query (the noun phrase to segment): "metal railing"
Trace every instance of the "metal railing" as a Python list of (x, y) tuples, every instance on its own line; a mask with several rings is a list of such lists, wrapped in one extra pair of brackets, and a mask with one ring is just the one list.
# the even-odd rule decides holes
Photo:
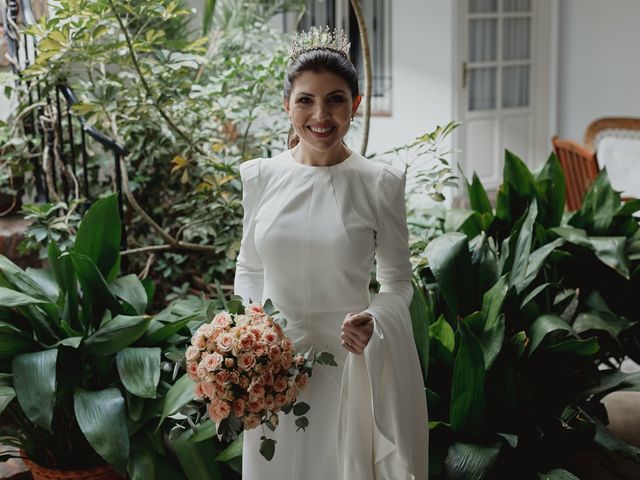
[[(25, 132), (33, 139), (40, 139), (40, 156), (31, 159), (33, 166), (36, 202), (49, 202), (51, 198), (63, 198), (67, 203), (72, 194), (81, 195), (90, 203), (92, 199), (89, 175), (89, 150), (87, 145), (88, 137), (97, 142), (108, 152), (113, 155), (115, 166), (115, 179), (120, 217), (122, 221), (121, 247), (127, 249), (126, 223), (124, 217), (121, 159), (130, 154), (125, 147), (87, 123), (81, 115), (72, 114), (71, 107), (78, 101), (73, 91), (68, 85), (60, 84), (48, 87), (37, 80), (34, 86), (31, 80), (26, 80), (22, 72), (34, 63), (38, 50), (36, 40), (25, 33), (20, 34), (20, 23), (26, 26), (35, 24), (36, 20), (29, 0), (6, 0), (3, 16), (4, 29), (10, 65), (19, 82), (26, 85), (26, 115), (22, 117)], [(56, 165), (60, 166), (62, 171), (58, 172)], [(121, 259), (125, 264), (126, 256)], [(79, 134), (79, 142), (75, 141)], [(73, 193), (71, 182), (75, 188)]]

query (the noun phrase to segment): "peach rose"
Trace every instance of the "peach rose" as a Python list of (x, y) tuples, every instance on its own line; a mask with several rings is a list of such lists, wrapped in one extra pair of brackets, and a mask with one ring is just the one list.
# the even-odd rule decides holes
[(266, 314), (262, 305), (257, 303), (250, 303), (245, 309), (245, 313), (264, 314)]
[(244, 429), (246, 430), (250, 430), (257, 427), (261, 424), (261, 420), (260, 417), (254, 414), (250, 414), (244, 418)]
[(268, 350), (267, 349), (267, 345), (264, 343), (259, 342), (255, 345), (253, 350), (255, 355), (258, 356), (262, 356), (266, 354)]
[(198, 400), (202, 400), (203, 399), (205, 395), (202, 387), (204, 383), (200, 382), (194, 386), (194, 398)]
[(233, 384), (238, 384), (240, 379), (238, 373), (234, 371), (231, 371), (229, 375), (229, 381)]
[(235, 321), (238, 328), (244, 326), (248, 325), (251, 321), (252, 317), (248, 315), (238, 315), (235, 317)]
[(260, 379), (255, 379), (250, 385), (248, 389), (248, 392), (257, 396), (264, 396), (265, 392), (265, 388)]
[(193, 361), (197, 361), (198, 358), (200, 354), (200, 349), (197, 347), (192, 345), (187, 348), (185, 355), (186, 360), (189, 362)]
[(288, 401), (287, 396), (281, 393), (275, 397), (275, 403), (277, 408), (281, 408), (288, 403)]
[(218, 328), (225, 328), (231, 325), (232, 323), (232, 319), (230, 315), (226, 312), (221, 312), (217, 314), (216, 314), (213, 319), (211, 323), (213, 325)]
[(233, 414), (237, 417), (241, 417), (244, 415), (246, 406), (246, 400), (243, 398), (238, 398), (233, 401), (232, 406), (232, 410)]
[(268, 356), (271, 361), (274, 361), (280, 358), (282, 352), (281, 348), (277, 345), (271, 345), (268, 352)]
[(264, 406), (265, 403), (263, 398), (250, 398), (247, 404), (247, 410), (251, 413), (259, 413), (263, 410)]
[(285, 337), (282, 341), (281, 345), (282, 345), (283, 350), (287, 351), (291, 351), (293, 348), (293, 343), (291, 339), (287, 337)]
[(216, 423), (220, 423), (223, 420), (228, 417), (231, 411), (231, 407), (227, 401), (216, 399), (209, 404), (208, 409), (209, 415)]
[(272, 411), (275, 407), (275, 400), (273, 396), (274, 395), (269, 394), (265, 396), (265, 403), (264, 408), (269, 411)]
[(195, 332), (203, 335), (207, 338), (211, 336), (212, 335), (214, 330), (214, 326), (210, 324), (204, 323), (206, 324), (201, 325)]
[(224, 360), (223, 356), (216, 352), (207, 355), (203, 355), (203, 359), (201, 363), (203, 363), (205, 367), (208, 372), (212, 372), (220, 368)]
[(225, 353), (231, 351), (235, 343), (235, 339), (234, 335), (230, 333), (224, 332), (216, 339), (217, 346), (218, 352)]
[(244, 352), (239, 355), (238, 360), (238, 364), (239, 368), (244, 370), (248, 370), (254, 366), (256, 361), (253, 353), (249, 352)]
[(200, 349), (204, 349), (206, 346), (206, 340), (205, 336), (201, 333), (196, 332), (192, 337), (191, 342), (192, 345)]
[(210, 399), (213, 399), (215, 395), (215, 390), (214, 385), (210, 382), (204, 382), (200, 385), (202, 385), (202, 390), (204, 395)]
[(246, 390), (249, 386), (250, 384), (250, 380), (246, 376), (242, 376), (239, 381), (239, 385), (242, 389)]
[(275, 329), (271, 328), (265, 332), (263, 338), (267, 343), (271, 344), (276, 343), (278, 339), (278, 335)]
[(222, 369), (221, 369), (216, 372), (215, 373), (215, 380), (219, 385), (223, 385), (228, 382), (229, 376), (229, 371)]
[(204, 365), (204, 360), (200, 360), (202, 361), (197, 365), (196, 372), (196, 378), (203, 380), (205, 380), (207, 376), (208, 372), (205, 366)]
[(303, 390), (307, 387), (309, 378), (307, 374), (299, 374), (296, 378), (296, 384), (299, 388)]
[(274, 378), (273, 373), (269, 370), (268, 370), (263, 373), (262, 372), (261, 378), (263, 385), (269, 386), (273, 384), (274, 380)]
[(187, 372), (190, 379), (195, 381), (199, 378), (197, 373), (198, 369), (198, 365), (194, 363), (189, 363), (187, 366)]
[(277, 392), (282, 392), (287, 389), (287, 382), (285, 378), (286, 377), (279, 377), (274, 381), (273, 385), (273, 389)]
[(226, 367), (229, 368), (230, 368), (234, 367), (235, 363), (235, 359), (233, 358), (225, 358), (225, 362), (224, 362)]
[(294, 403), (296, 399), (299, 391), (297, 387), (295, 385), (290, 387), (286, 394), (288, 401), (288, 403)]

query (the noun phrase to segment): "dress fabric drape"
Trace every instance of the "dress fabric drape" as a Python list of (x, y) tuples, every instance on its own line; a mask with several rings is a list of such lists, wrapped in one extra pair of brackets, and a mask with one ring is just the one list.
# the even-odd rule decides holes
[[(243, 450), (243, 480), (397, 480), (428, 479), (428, 423), (423, 381), (413, 338), (408, 308), (413, 294), (404, 198), (406, 180), (404, 172), (394, 167), (373, 163), (355, 152), (341, 163), (326, 167), (302, 165), (294, 160), (289, 150), (270, 159), (255, 159), (243, 163), (240, 168), (243, 190), (243, 231), (233, 290), (246, 302), (270, 300), (288, 322), (285, 332), (301, 350), (312, 346), (318, 351), (329, 351), (335, 355), (337, 367), (317, 365), (308, 387), (298, 398), (311, 406), (308, 416), (310, 424), (305, 431), (296, 431), (294, 415), (279, 414), (279, 425), (275, 432), (260, 428), (245, 432)], [(367, 310), (374, 318), (374, 333), (362, 356), (350, 354), (341, 346), (340, 327), (346, 315)], [(277, 441), (275, 457), (268, 463), (258, 452), (262, 434)], [(374, 259), (381, 293), (370, 296), (368, 287)]]

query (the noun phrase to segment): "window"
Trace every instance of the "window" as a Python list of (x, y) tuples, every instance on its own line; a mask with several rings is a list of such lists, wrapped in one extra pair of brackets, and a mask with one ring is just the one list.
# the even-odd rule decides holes
[[(372, 94), (371, 109), (372, 115), (391, 115), (391, 78), (390, 37), (390, 0), (361, 0), (363, 12), (368, 29), (371, 53), (372, 69)], [(312, 25), (343, 28), (349, 36), (351, 43), (351, 58), (355, 65), (359, 74), (360, 88), (364, 89), (364, 71), (360, 40), (356, 17), (349, 0), (307, 0), (307, 9), (298, 26), (298, 30), (306, 30)], [(290, 32), (295, 28), (295, 16), (286, 16), (283, 23), (285, 31)]]

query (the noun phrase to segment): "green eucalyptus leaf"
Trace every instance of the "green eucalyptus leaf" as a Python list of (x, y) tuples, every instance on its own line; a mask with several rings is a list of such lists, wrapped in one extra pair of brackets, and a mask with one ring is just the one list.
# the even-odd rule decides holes
[(125, 401), (120, 391), (114, 387), (98, 391), (89, 391), (77, 388), (74, 394), (74, 411), (80, 429), (95, 451), (118, 472), (125, 474), (129, 458), (129, 449), (130, 445), (125, 412)]
[(116, 358), (117, 369), (121, 380), (126, 389), (132, 394), (144, 398), (156, 398), (156, 391), (160, 377), (161, 348), (147, 348), (139, 347), (137, 348), (125, 348), (117, 353)]
[(47, 430), (51, 431), (51, 425), (55, 402), (57, 381), (56, 370), (58, 352), (57, 348), (37, 352), (20, 354), (14, 357), (12, 362), (13, 382), (18, 401), (25, 415), (34, 423)]

